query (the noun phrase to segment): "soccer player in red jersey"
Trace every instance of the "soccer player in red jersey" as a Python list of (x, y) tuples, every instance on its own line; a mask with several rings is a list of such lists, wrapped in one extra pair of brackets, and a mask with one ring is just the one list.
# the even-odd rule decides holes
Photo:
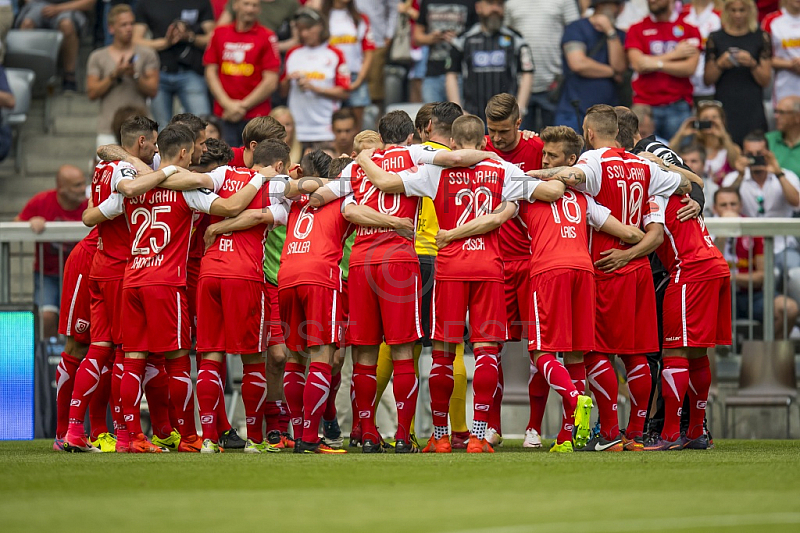
[[(413, 363), (413, 345), (421, 336), (420, 309), (421, 286), (418, 261), (413, 242), (389, 228), (359, 227), (350, 258), (349, 299), (359, 305), (350, 305), (347, 343), (354, 346), (354, 381), (358, 414), (362, 430), (362, 453), (379, 453), (383, 451), (374, 421), (374, 404), (376, 393), (376, 367), (379, 345), (383, 341), (392, 348), (395, 397), (399, 405), (395, 452), (400, 444), (401, 453), (415, 451), (409, 432), (416, 406), (417, 380)], [(450, 163), (466, 158), (472, 162), (483, 160), (488, 153), (475, 150), (470, 152), (450, 153), (420, 146), (408, 146), (413, 136), (415, 126), (406, 112), (390, 112), (379, 121), (379, 131), (387, 149), (374, 155), (377, 163), (390, 172), (413, 168), (415, 164), (440, 160)], [(342, 179), (331, 183), (311, 200), (323, 201), (353, 193), (358, 204), (368, 206), (381, 213), (415, 220), (419, 209), (419, 198), (409, 197), (400, 191), (388, 192), (377, 190), (358, 165), (354, 164), (342, 171)], [(374, 154), (372, 149), (361, 152), (367, 160)]]
[[(498, 233), (494, 231), (484, 236), (464, 240), (439, 252), (434, 288), (432, 311), (434, 326), (433, 366), (430, 380), (434, 433), (424, 451), (446, 453), (451, 451), (447, 422), (450, 396), (453, 388), (452, 371), (455, 345), (461, 341), (467, 323), (465, 317), (469, 308), (469, 323), (476, 360), (476, 367), (473, 388), (475, 392), (473, 425), (467, 452), (492, 453), (492, 448), (485, 439), (489, 411), (497, 386), (497, 357), (500, 342), (506, 339), (502, 263), (499, 250)], [(452, 229), (481, 214), (492, 211), (501, 203), (504, 180), (513, 176), (524, 177), (524, 173), (514, 165), (492, 159), (483, 160), (473, 166), (445, 169), (432, 165), (420, 165), (417, 169), (395, 173), (380, 167), (370, 159), (367, 151), (360, 154), (357, 160), (373, 184), (385, 193), (400, 193), (433, 199), (440, 228)], [(481, 150), (485, 145), (483, 122), (478, 117), (464, 116), (454, 120), (452, 134), (454, 148)]]
[[(655, 296), (647, 254), (653, 251), (663, 240), (662, 226), (650, 223), (642, 241), (632, 247), (606, 234), (593, 230), (590, 236), (590, 251), (595, 264), (597, 312), (595, 350), (585, 356), (587, 375), (599, 409), (601, 431), (581, 451), (622, 451), (616, 408), (618, 382), (609, 355), (622, 355), (626, 368), (633, 407), (626, 432), (627, 438), (639, 444), (632, 450), (643, 450), (642, 436), (650, 390), (649, 366), (644, 354), (658, 349)], [(618, 119), (613, 107), (605, 105), (595, 105), (587, 111), (584, 121), (584, 139), (591, 150), (584, 153), (575, 167), (559, 167), (531, 172), (534, 177), (559, 180), (570, 186), (577, 187), (592, 195), (625, 225), (639, 226), (642, 220), (643, 205), (647, 197), (655, 195), (667, 197), (674, 193), (686, 194), (691, 190), (690, 180), (701, 180), (689, 172), (676, 168), (677, 172), (665, 171), (652, 162), (633, 155), (617, 147)], [(630, 387), (631, 382), (636, 380), (636, 387)]]
[[(261, 453), (278, 450), (265, 442), (263, 437), (264, 405), (266, 398), (266, 369), (264, 355), (267, 346), (266, 323), (269, 304), (264, 287), (263, 259), (265, 234), (275, 224), (285, 224), (287, 213), (285, 202), (286, 177), (277, 176), (269, 182), (269, 189), (255, 198), (248, 206), (248, 211), (255, 211), (260, 217), (247, 227), (232, 227), (212, 242), (203, 256), (198, 289), (198, 318), (197, 351), (202, 357), (198, 375), (197, 391), (204, 440), (201, 453), (220, 453), (221, 449), (217, 432), (216, 411), (224, 390), (222, 364), (226, 353), (241, 355), (243, 367), (242, 396), (245, 408), (248, 433), (244, 453)], [(282, 141), (266, 140), (256, 146), (252, 169), (218, 167), (211, 174), (224, 174), (224, 181), (219, 193), (222, 198), (229, 198), (253, 179), (263, 167), (270, 174), (283, 172), (288, 163), (289, 148)], [(219, 327), (219, 316), (223, 317), (223, 327)], [(219, 223), (219, 217), (211, 220)]]
[[(202, 444), (195, 430), (194, 397), (190, 374), (189, 348), (191, 342), (185, 291), (187, 254), (194, 210), (220, 216), (235, 216), (252, 201), (265, 179), (259, 174), (229, 198), (222, 198), (204, 189), (178, 192), (158, 187), (140, 195), (127, 198), (124, 206), (126, 219), (131, 229), (131, 257), (125, 270), (122, 301), (123, 345), (125, 352), (125, 370), (121, 387), (121, 397), (127, 430), (130, 436), (130, 451), (134, 453), (161, 452), (161, 448), (154, 445), (142, 434), (139, 409), (146, 358), (150, 352), (165, 354), (170, 394), (177, 406), (178, 430), (182, 436), (178, 451), (199, 452)], [(164, 129), (157, 137), (162, 156), (161, 170), (169, 175), (179, 166), (189, 166), (194, 148), (195, 139), (190, 129), (181, 125), (172, 125)]]
[[(685, 205), (677, 195), (668, 199), (658, 196), (651, 197), (648, 203), (649, 212), (644, 217), (644, 224), (656, 223), (663, 225), (666, 238), (655, 251), (670, 274), (670, 281), (664, 297), (663, 366), (661, 381), (665, 405), (665, 420), (660, 439), (644, 447), (647, 451), (690, 449), (707, 449), (708, 441), (704, 428), (705, 411), (711, 379), (707, 351), (708, 347), (731, 345), (731, 302), (730, 273), (727, 263), (709, 235), (702, 217), (680, 222), (677, 212)], [(685, 438), (680, 435), (681, 408), (688, 391), (690, 407), (690, 422)]]
[[(549, 185), (539, 190), (543, 183), (537, 180), (519, 180), (508, 184), (504, 191), (507, 200), (523, 200), (533, 198), (524, 210), (518, 210), (516, 204), (509, 202), (496, 213), (478, 217), (462, 226), (440, 233), (440, 240), (446, 242), (492, 231), (520, 212), (531, 241), (529, 314), (531, 318), (528, 344), (532, 362), (547, 384), (563, 397), (563, 423), (551, 452), (567, 453), (573, 451), (573, 427), (575, 446), (583, 446), (589, 440), (589, 423), (592, 403), (590, 398), (577, 389), (570, 373), (554, 356), (557, 351), (563, 352), (566, 365), (583, 366), (583, 352), (593, 350), (595, 313), (594, 270), (589, 253), (587, 224), (630, 243), (637, 243), (644, 235), (638, 228), (624, 226), (605, 209), (583, 193), (560, 189), (564, 195), (554, 201), (535, 201), (539, 199), (551, 200)], [(580, 142), (571, 127), (546, 128), (547, 138), (577, 141), (580, 151)]]
[[(530, 249), (530, 239), (521, 218), (515, 216), (500, 227), (500, 249), (503, 260), (504, 272), (505, 298), (508, 320), (508, 342), (515, 342), (527, 337), (529, 287)], [(524, 171), (541, 168), (543, 141), (538, 137), (524, 138), (519, 129), (521, 122), (519, 107), (515, 97), (507, 93), (502, 93), (490, 98), (485, 110), (488, 132), (486, 149), (495, 153), (504, 160), (514, 164)], [(502, 363), (498, 358), (498, 387), (490, 414), (487, 439), (493, 446), (499, 444), (501, 431), (500, 416), (504, 385)], [(535, 444), (538, 434), (529, 433), (530, 427), (526, 433), (526, 442)], [(549, 388), (544, 380), (535, 380), (543, 384), (545, 395)]]
[[(69, 412), (75, 377), (81, 361), (87, 354), (91, 340), (90, 332), (91, 314), (88, 284), (91, 267), (99, 238), (97, 229), (93, 228), (89, 235), (79, 242), (70, 254), (64, 267), (58, 332), (66, 337), (66, 343), (56, 373), (57, 407), (57, 427), (53, 450), (63, 451), (69, 420)], [(102, 401), (99, 393), (90, 412), (93, 441), (106, 441), (108, 430), (106, 426), (106, 409), (108, 401), (108, 393)], [(103, 376), (101, 386), (110, 386), (110, 380)], [(111, 445), (106, 448), (113, 449), (114, 438), (109, 436)], [(108, 365), (102, 370), (107, 373)], [(98, 432), (103, 427), (106, 432)]]

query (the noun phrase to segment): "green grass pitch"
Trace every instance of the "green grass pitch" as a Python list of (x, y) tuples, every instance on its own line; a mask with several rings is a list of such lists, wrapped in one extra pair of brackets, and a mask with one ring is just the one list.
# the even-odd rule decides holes
[(69, 454), (52, 452), (50, 440), (26, 442), (0, 442), (0, 532), (94, 533), (132, 531), (145, 533), (256, 532), (360, 532), (407, 531), (520, 533), (530, 531), (557, 533), (652, 531), (800, 531), (800, 441), (718, 441), (716, 450), (706, 451), (558, 455), (521, 448), (520, 442), (507, 442), (494, 456), (465, 454), (404, 456), (384, 455), (303, 456), (286, 453), (252, 456), (229, 452), (216, 456), (171, 453), (162, 455)]

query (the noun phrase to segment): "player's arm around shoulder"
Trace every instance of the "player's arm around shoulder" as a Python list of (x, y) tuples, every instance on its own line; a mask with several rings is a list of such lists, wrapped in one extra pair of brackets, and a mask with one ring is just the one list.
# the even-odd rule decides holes
[(383, 169), (372, 160), (374, 149), (367, 149), (361, 151), (356, 158), (356, 162), (366, 174), (372, 184), (381, 191), (387, 193), (401, 194), (405, 192), (405, 187), (402, 179), (398, 174), (389, 172)]
[(485, 234), (497, 229), (503, 224), (515, 216), (518, 211), (518, 203), (505, 201), (494, 211), (477, 217), (465, 224), (449, 230), (439, 230), (436, 236), (436, 242), (437, 246), (440, 250), (452, 242), (458, 240), (464, 239), (472, 236)]
[(591, 196), (586, 196), (587, 203), (586, 214), (587, 221), (589, 225), (603, 232), (613, 236), (628, 244), (634, 245), (640, 242), (646, 234), (638, 227), (624, 224), (611, 214), (609, 209), (599, 204)]
[[(546, 182), (557, 181), (561, 183), (566, 187), (573, 187), (577, 188), (586, 183), (586, 174), (581, 168), (564, 166), (545, 169), (533, 170), (528, 172), (527, 175)], [(556, 199), (561, 196), (559, 195)]]
[(342, 215), (347, 221), (362, 227), (376, 227), (391, 228), (404, 238), (413, 239), (415, 234), (415, 226), (414, 221), (409, 218), (402, 218), (389, 215), (383, 214), (368, 206), (358, 204), (354, 201), (347, 201), (342, 208)]
[[(225, 217), (235, 217), (245, 210), (262, 188), (266, 180), (265, 176), (261, 174), (256, 174), (249, 183), (231, 196), (227, 198), (223, 198), (216, 195), (212, 198), (206, 212), (213, 215)], [(185, 191), (184, 194), (190, 193), (196, 191)], [(208, 194), (214, 194), (209, 192)]]

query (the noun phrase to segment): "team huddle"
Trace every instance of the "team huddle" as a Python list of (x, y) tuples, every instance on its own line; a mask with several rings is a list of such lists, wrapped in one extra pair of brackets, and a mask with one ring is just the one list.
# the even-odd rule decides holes
[[(710, 378), (707, 348), (731, 343), (729, 268), (699, 219), (684, 216), (686, 197), (704, 184), (696, 174), (651, 155), (636, 156), (617, 141), (629, 124), (629, 110), (598, 105), (587, 111), (582, 138), (567, 126), (548, 127), (536, 137), (519, 131), (520, 109), (512, 95), (498, 94), (486, 106), (487, 123), (449, 102), (425, 104), (414, 121), (402, 110), (381, 117), (377, 130), (358, 134), (352, 159), (310, 151), (298, 165), (290, 160), (282, 126), (267, 116), (251, 120), (243, 131), (241, 150), (205, 139), (203, 122), (192, 115), (178, 115), (159, 133), (155, 121), (135, 116), (122, 123), (121, 147), (102, 147), (92, 182), (92, 203), (82, 220), (93, 228), (66, 263), (60, 329), (69, 339), (58, 370), (58, 427), (54, 448), (67, 451), (153, 453), (168, 451), (219, 453), (226, 448), (243, 448), (245, 453), (345, 453), (334, 400), (340, 385), (345, 346), (352, 347), (353, 442), (365, 453), (447, 453), (462, 447), (469, 453), (493, 453), (498, 440), (503, 384), (501, 353), (505, 342), (527, 339), (530, 356), (531, 419), (524, 445), (539, 448), (544, 405), (550, 388), (561, 397), (563, 420), (550, 452), (707, 449), (704, 421)], [(429, 384), (434, 431), (424, 447), (417, 444), (413, 424), (419, 390), (418, 363), (422, 343), (433, 343)], [(651, 398), (651, 370), (645, 354), (659, 351), (663, 342), (662, 390), (666, 419), (659, 439), (647, 443), (642, 436)], [(226, 354), (242, 356), (241, 393), (246, 415), (246, 440), (232, 429), (225, 411)], [(397, 405), (397, 429), (393, 448), (386, 447), (375, 424), (375, 408), (390, 377)], [(472, 428), (461, 435), (453, 418), (465, 393), (463, 350), (467, 340), (475, 357)], [(663, 336), (659, 339), (656, 299), (648, 255), (655, 252), (671, 274), (663, 305)], [(632, 407), (627, 427), (620, 431), (617, 412), (618, 381), (612, 361), (615, 354), (624, 362)], [(265, 246), (281, 256), (276, 283), (265, 277)], [(190, 355), (194, 337), (198, 371), (196, 393), (203, 436), (198, 436)], [(153, 437), (145, 437), (140, 418), (142, 397), (146, 397)], [(680, 434), (681, 408), (689, 395), (689, 430)], [(589, 416), (596, 403), (600, 432), (592, 433)], [(113, 435), (104, 419), (110, 402), (114, 427)], [(83, 426), (90, 410), (91, 435)], [(424, 144), (411, 144), (417, 132)]]

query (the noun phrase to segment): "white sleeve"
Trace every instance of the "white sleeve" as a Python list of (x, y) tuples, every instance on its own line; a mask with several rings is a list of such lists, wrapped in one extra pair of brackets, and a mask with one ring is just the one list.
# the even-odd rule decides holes
[(354, 161), (345, 167), (337, 178), (330, 181), (326, 186), (335, 194), (338, 199), (346, 196), (352, 192), (352, 179), (358, 168), (358, 166)]
[(574, 167), (583, 171), (586, 177), (585, 183), (580, 185), (577, 189), (586, 192), (594, 197), (600, 192), (602, 181), (601, 150), (591, 150), (582, 154), (578, 162)]
[(523, 174), (521, 177), (517, 176), (509, 180), (508, 175), (504, 183), (502, 195), (504, 201), (515, 201), (519, 200), (532, 201), (535, 189), (543, 182), (538, 179)]
[(682, 177), (676, 172), (664, 170), (655, 163), (648, 161), (650, 167), (651, 175), (648, 194), (651, 196), (659, 196), (667, 198), (673, 194), (680, 185)]
[(434, 165), (420, 165), (415, 173), (407, 170), (399, 173), (405, 189), (405, 194), (408, 196), (427, 197), (433, 199), (437, 193), (442, 172), (442, 168)]
[(269, 189), (267, 189), (271, 206), (286, 201), (285, 193), (287, 185), (288, 176), (282, 176), (280, 175), (273, 178), (271, 178), (267, 185)]
[(161, 159), (160, 152), (159, 154), (158, 152), (154, 154), (153, 162), (151, 166), (151, 168), (155, 171), (160, 167)]
[(109, 220), (121, 215), (124, 211), (124, 196), (116, 192), (112, 192), (107, 199), (97, 206), (101, 213)]
[(412, 161), (416, 164), (433, 164), (436, 154), (441, 150), (430, 146), (421, 144), (407, 146), (407, 148), (411, 156)]
[(658, 223), (664, 225), (665, 223), (665, 213), (668, 201), (668, 198), (661, 196), (651, 196), (648, 201), (648, 205), (643, 218), (643, 227), (647, 227), (651, 223)]
[(721, 187), (730, 187), (734, 183), (738, 176), (738, 171), (733, 171), (727, 174), (726, 174), (721, 183)]
[(596, 202), (591, 196), (585, 195), (587, 202), (587, 221), (589, 225), (598, 230), (603, 226), (611, 214), (610, 210)]
[(136, 178), (137, 172), (135, 168), (132, 164), (125, 162), (119, 162), (116, 166), (112, 175), (111, 182), (111, 187), (112, 193), (116, 193), (118, 184), (123, 180), (128, 179), (132, 180)]
[(194, 210), (209, 214), (212, 203), (219, 197), (216, 193), (203, 189), (198, 189), (194, 190), (182, 191), (183, 196), (190, 208)]
[(353, 193), (349, 193), (344, 199), (341, 206), (341, 212), (344, 212), (345, 207), (351, 204), (357, 204)]
[(213, 192), (217, 194), (220, 190), (225, 179), (227, 171), (232, 168), (228, 166), (221, 166), (207, 173), (207, 174), (212, 180), (214, 184)]
[(271, 229), (277, 226), (285, 226), (288, 220), (288, 214), (289, 206), (285, 203), (280, 203), (271, 205), (267, 208), (272, 212), (274, 221), (270, 229)]

